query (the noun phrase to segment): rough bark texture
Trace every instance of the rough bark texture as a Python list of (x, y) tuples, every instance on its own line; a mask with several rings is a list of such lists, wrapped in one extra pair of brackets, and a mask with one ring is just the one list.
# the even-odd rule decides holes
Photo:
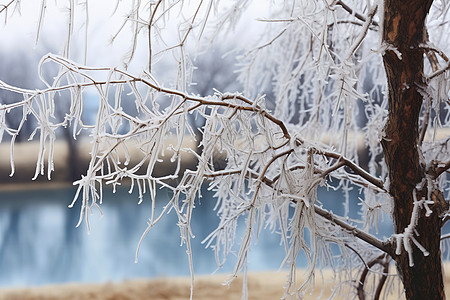
[[(383, 57), (388, 81), (389, 93), (389, 112), (382, 143), (389, 171), (390, 187), (389, 191), (394, 200), (394, 208), (393, 215), (396, 233), (403, 233), (406, 227), (410, 224), (413, 207), (413, 193), (416, 187), (425, 177), (427, 171), (420, 158), (421, 154), (418, 146), (420, 109), (424, 100), (421, 91), (425, 85), (423, 74), (424, 52), (419, 45), (424, 44), (425, 19), (433, 0), (414, 0), (410, 1), (386, 0), (384, 8), (383, 40), (389, 47)], [(440, 245), (440, 237), (442, 222), (439, 216), (443, 209), (442, 204), (443, 199), (442, 194), (438, 189), (432, 192), (435, 204), (429, 206), (434, 212), (429, 216), (425, 216), (425, 209), (421, 208), (419, 221), (416, 227), (418, 233), (415, 237), (419, 242), (430, 254), (426, 257), (416, 246), (412, 245), (414, 266), (409, 266), (408, 254), (402, 246), (402, 253), (394, 258), (404, 286), (407, 299), (445, 299), (442, 276)], [(427, 196), (426, 183), (424, 187), (419, 187), (417, 193), (417, 200)]]

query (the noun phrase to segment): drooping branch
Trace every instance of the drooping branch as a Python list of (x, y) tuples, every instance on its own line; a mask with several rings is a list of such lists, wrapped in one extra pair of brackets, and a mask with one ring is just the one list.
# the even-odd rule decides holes
[[(383, 192), (387, 192), (381, 180), (373, 176), (347, 158), (337, 153), (331, 152), (316, 148), (312, 148), (314, 153), (319, 153), (328, 157), (336, 159), (337, 161), (334, 165), (324, 171), (316, 170), (315, 169), (315, 173), (320, 174), (324, 178), (335, 171), (343, 167), (348, 167), (353, 170), (358, 177), (363, 178), (359, 180), (355, 178), (347, 177), (349, 180), (355, 184), (370, 188), (369, 184), (371, 184), (377, 188), (377, 191)], [(221, 171), (213, 173), (207, 176), (211, 177), (221, 176), (228, 175), (242, 171), (228, 171)], [(262, 179), (267, 185), (271, 186), (280, 178), (279, 174), (270, 179), (264, 176)], [(305, 165), (296, 165), (289, 168), (289, 171), (292, 171), (305, 168)], [(257, 174), (250, 173), (253, 179), (257, 178)]]
[[(81, 75), (89, 81), (57, 86), (52, 86), (42, 90), (32, 90), (19, 88), (9, 85), (4, 82), (0, 81), (0, 88), (29, 96), (24, 100), (10, 104), (0, 106), (0, 110), (7, 110), (29, 104), (38, 95), (77, 88), (93, 86), (98, 86), (116, 84), (126, 84), (130, 82), (141, 82), (150, 87), (156, 91), (169, 95), (177, 96), (188, 101), (192, 101), (207, 106), (221, 106), (246, 111), (252, 111), (260, 114), (280, 127), (284, 138), (290, 139), (290, 134), (282, 121), (276, 118), (251, 100), (239, 94), (220, 94), (220, 101), (210, 100), (203, 97), (194, 96), (178, 90), (161, 87), (158, 83), (152, 82), (144, 78), (135, 76), (123, 70), (115, 68), (95, 68), (77, 65), (65, 58), (49, 54), (42, 60), (50, 59), (62, 65), (71, 71)], [(130, 79), (103, 80), (97, 81), (90, 76), (81, 72), (82, 70), (89, 71), (114, 71), (127, 77)], [(240, 100), (249, 106), (238, 105), (225, 101), (234, 99)]]
[[(420, 48), (426, 51), (426, 55), (429, 62), (434, 73), (440, 71), (439, 62), (436, 53), (448, 64), (449, 60), (447, 56), (441, 51), (432, 47), (428, 46), (421, 46)], [(418, 145), (422, 145), (428, 127), (432, 105), (431, 104), (431, 98), (429, 99), (425, 99), (425, 104), (423, 120), (422, 126), (420, 131)], [(427, 36), (426, 42), (428, 42), (428, 38)]]
[[(278, 126), (279, 126), (282, 131), (285, 138), (290, 139), (289, 132), (282, 121), (274, 117), (255, 102), (239, 94), (234, 93), (220, 94), (221, 101), (216, 101), (208, 100), (202, 97), (193, 96), (181, 91), (162, 87), (156, 83), (140, 77), (135, 76), (123, 70), (114, 68), (113, 70), (131, 79), (136, 82), (141, 82), (159, 92), (180, 97), (189, 101), (197, 102), (204, 105), (215, 106), (224, 106), (240, 110), (244, 110), (258, 112)], [(48, 58), (54, 60), (54, 61), (63, 65), (68, 69), (75, 72), (79, 72), (79, 70), (96, 70), (111, 71), (111, 68), (92, 68), (84, 66), (78, 66), (73, 62), (61, 57), (50, 55), (48, 55)], [(238, 106), (224, 101), (232, 99), (240, 100), (250, 106)], [(106, 84), (107, 82), (97, 83), (95, 84)]]
[(388, 275), (389, 265), (389, 257), (383, 253), (366, 264), (365, 268), (361, 274), (360, 279), (357, 286), (357, 295), (360, 300), (366, 300), (365, 289), (365, 284), (367, 276), (371, 270), (374, 265), (379, 264), (384, 268), (381, 274), (381, 277), (376, 288), (373, 299), (376, 300), (380, 299), (381, 292)]
[[(391, 244), (388, 241), (384, 242), (372, 235), (351, 225), (344, 221), (334, 214), (316, 205), (315, 204), (314, 209), (316, 214), (324, 218), (343, 229), (345, 231), (360, 239), (373, 246), (381, 250), (385, 253), (391, 256), (394, 254)], [(275, 185), (276, 180), (278, 180), (278, 177), (273, 180), (270, 179), (265, 176), (262, 176), (252, 172), (246, 172), (245, 175), (248, 178), (258, 179), (262, 183), (268, 186), (275, 191), (279, 192)], [(238, 170), (230, 170), (218, 171), (211, 174), (205, 174), (205, 177), (212, 178), (220, 176), (226, 176), (236, 174), (240, 174), (245, 171), (240, 169)], [(271, 160), (272, 163), (276, 159), (285, 155), (288, 155), (292, 151), (286, 151), (281, 153), (275, 158)], [(265, 169), (271, 164), (267, 164)]]
[(387, 279), (389, 268), (389, 260), (391, 260), (387, 257), (385, 257), (384, 262), (381, 263), (383, 267), (383, 269), (382, 274), (377, 286), (374, 296), (374, 300), (378, 300), (380, 298), (382, 289)]

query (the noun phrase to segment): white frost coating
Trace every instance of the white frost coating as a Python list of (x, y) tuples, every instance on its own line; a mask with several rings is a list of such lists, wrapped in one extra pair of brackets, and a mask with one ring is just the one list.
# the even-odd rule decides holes
[(383, 53), (387, 51), (393, 51), (396, 55), (399, 60), (402, 60), (402, 55), (400, 51), (395, 47), (391, 44), (385, 43), (381, 46), (380, 50), (382, 54)]
[(411, 267), (414, 266), (412, 242), (422, 251), (424, 256), (428, 256), (429, 252), (415, 239), (414, 235), (416, 234), (415, 229), (418, 221), (421, 207), (427, 209), (426, 216), (429, 216), (429, 212), (432, 213), (427, 204), (433, 204), (425, 200), (417, 200), (417, 192), (415, 188), (413, 191), (413, 197), (414, 203), (410, 224), (405, 228), (404, 233), (400, 234), (393, 234), (392, 236), (396, 242), (396, 249), (395, 254), (400, 256), (402, 244), (408, 254), (409, 260), (409, 264)]
[[(356, 237), (355, 230), (344, 229), (336, 223), (363, 224), (366, 231), (376, 227), (380, 218), (389, 218), (393, 201), (389, 195), (389, 177), (380, 140), (385, 138), (384, 129), (388, 110), (386, 79), (381, 58), (385, 51), (392, 51), (402, 60), (401, 53), (390, 45), (381, 45), (377, 38), (383, 29), (375, 23), (383, 24), (383, 1), (345, 1), (346, 7), (339, 1), (271, 1), (263, 5), (257, 1), (118, 1), (116, 18), (124, 10), (126, 17), (118, 32), (107, 32), (117, 41), (123, 36), (131, 38), (125, 60), (106, 66), (102, 58), (85, 60), (97, 62), (95, 66), (85, 66), (69, 56), (70, 42), (77, 44), (77, 36), (71, 35), (73, 23), (69, 26), (65, 56), (49, 54), (43, 57), (39, 65), (39, 76), (44, 82), (46, 66), (56, 66), (60, 69), (52, 82), (45, 82), (43, 90), (25, 89), (0, 82), (0, 88), (20, 97), (15, 103), (0, 103), (0, 139), (11, 139), (11, 169), (14, 174), (14, 142), (30, 119), (35, 121), (30, 138), (39, 137), (40, 150), (37, 156), (35, 177), (52, 174), (54, 143), (59, 139), (58, 130), (72, 126), (72, 138), (91, 140), (89, 168), (74, 184), (77, 188), (71, 207), (81, 200), (79, 226), (85, 221), (89, 231), (89, 217), (103, 202), (103, 187), (115, 188), (130, 181), (129, 193), (136, 195), (138, 204), (151, 199), (152, 208), (136, 252), (137, 260), (141, 243), (151, 229), (168, 213), (176, 215), (180, 242), (185, 247), (191, 275), (191, 298), (194, 272), (192, 245), (196, 241), (191, 226), (194, 210), (205, 186), (213, 192), (215, 204), (214, 212), (219, 218), (216, 228), (201, 241), (214, 252), (219, 269), (229, 256), (237, 254), (237, 261), (232, 278), (243, 272), (245, 297), (249, 254), (262, 230), (269, 230), (278, 235), (286, 256), (279, 264), (289, 269), (284, 298), (300, 298), (314, 288), (316, 268), (331, 268), (339, 272), (336, 293), (349, 282), (354, 282), (354, 270), (380, 254)], [(424, 141), (419, 145), (423, 153), (420, 161), (427, 169), (446, 166), (450, 152), (448, 140), (439, 137), (440, 129), (450, 127), (449, 70), (426, 71), (427, 87), (419, 90), (426, 99), (432, 100), (429, 120), (421, 117), (419, 127), (428, 126)], [(191, 49), (207, 52), (207, 45), (232, 44), (235, 40), (237, 46), (250, 47), (239, 52), (236, 76), (233, 70), (204, 68), (194, 71), (201, 56), (193, 57)], [(402, 234), (393, 235), (397, 254), (405, 250), (411, 258), (414, 245), (427, 255), (415, 236), (418, 213), (422, 209), (430, 216), (431, 193), (424, 199), (415, 200), (411, 222)], [(207, 88), (214, 93), (209, 96), (197, 95), (192, 81), (197, 73), (208, 77), (197, 82), (198, 86), (207, 84), (216, 76), (235, 76), (242, 86), (234, 85), (235, 93)], [(319, 186), (332, 195), (345, 196), (344, 213), (319, 216), (317, 209), (330, 204), (317, 196)], [(446, 189), (450, 186), (444, 174), (435, 180), (430, 176), (416, 190)], [(296, 276), (296, 258), (303, 254), (308, 262), (307, 276), (300, 282)], [(238, 19), (247, 12), (260, 16), (255, 32), (249, 19), (241, 29)], [(157, 194), (163, 187), (171, 196), (160, 211), (156, 208)], [(74, 22), (83, 6), (72, 0), (69, 16)], [(6, 120), (15, 110), (23, 115), (19, 125), (10, 125)], [(369, 157), (368, 169), (359, 165), (361, 149), (367, 149)], [(84, 121), (90, 107), (95, 107), (95, 121)], [(351, 196), (354, 192), (360, 199), (360, 207), (354, 207)], [(222, 33), (237, 26), (239, 34), (229, 36)], [(439, 14), (427, 24), (436, 29), (444, 30), (436, 24)], [(440, 40), (432, 43), (444, 51), (449, 48)], [(168, 174), (162, 174), (162, 164), (171, 164)], [(214, 59), (214, 67), (220, 67), (220, 59)], [(336, 257), (333, 244), (341, 251)], [(109, 29), (109, 22), (98, 22)], [(111, 49), (100, 49), (106, 54)], [(438, 60), (443, 65), (443, 55)]]

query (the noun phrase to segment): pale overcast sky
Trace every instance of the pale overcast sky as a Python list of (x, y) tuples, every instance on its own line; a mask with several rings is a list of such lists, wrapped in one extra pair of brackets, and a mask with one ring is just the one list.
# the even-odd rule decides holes
[[(131, 32), (128, 27), (120, 34), (113, 45), (109, 43), (114, 33), (119, 29), (128, 10), (129, 0), (121, 1), (115, 14), (115, 1), (107, 0), (88, 1), (89, 20), (88, 45), (88, 64), (95, 65), (102, 65), (109, 64), (119, 65), (129, 49)], [(7, 19), (5, 24), (5, 10), (0, 16), (0, 47), (6, 50), (26, 50), (36, 48), (35, 43), (41, 7), (41, 1), (33, 0), (21, 0), (20, 15), (13, 4), (8, 10)], [(64, 47), (67, 34), (67, 20), (68, 14), (65, 8), (69, 5), (69, 1), (48, 1), (37, 50), (40, 52), (49, 51), (60, 53)], [(85, 20), (84, 4), (78, 4), (75, 13), (74, 34), (72, 38), (71, 57), (82, 62), (84, 58), (85, 31), (84, 26)], [(251, 9), (246, 21), (242, 21), (245, 25), (238, 26), (236, 36), (231, 42), (236, 44), (239, 40), (247, 42), (258, 35), (257, 31), (258, 25), (255, 19), (264, 11), (260, 3)], [(147, 56), (147, 47), (141, 47), (136, 54)], [(173, 41), (169, 34), (168, 41), (176, 43), (177, 35), (174, 29)], [(11, 0), (0, 0), (0, 5), (8, 4)]]

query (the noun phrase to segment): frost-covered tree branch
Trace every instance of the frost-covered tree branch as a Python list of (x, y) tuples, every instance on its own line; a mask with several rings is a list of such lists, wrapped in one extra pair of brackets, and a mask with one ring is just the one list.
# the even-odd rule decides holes
[(372, 235), (371, 235), (364, 231), (358, 229), (357, 227), (349, 225), (343, 221), (337, 218), (331, 213), (315, 205), (315, 212), (319, 215), (332, 222), (338, 225), (357, 237), (369, 244), (381, 250), (385, 253), (391, 255), (393, 254), (391, 247), (389, 242), (383, 242), (378, 239)]
[[(367, 16), (362, 15), (361, 13), (357, 12), (345, 3), (343, 1), (337, 0), (339, 1), (336, 1), (335, 5), (339, 5), (351, 15), (355, 17), (359, 20), (363, 22), (364, 22), (368, 21), (366, 20)], [(371, 18), (370, 23), (377, 27), (379, 26), (378, 22), (374, 21)]]
[[(34, 178), (46, 174), (50, 180), (53, 169), (53, 149), (60, 128), (70, 128), (74, 139), (91, 139), (90, 162), (85, 174), (73, 184), (77, 187), (71, 207), (78, 201), (82, 203), (78, 226), (85, 222), (89, 229), (89, 217), (103, 202), (103, 189), (108, 186), (129, 185), (131, 191), (137, 190), (139, 201), (152, 201), (152, 210), (137, 251), (149, 231), (169, 212), (177, 216), (182, 244), (186, 247), (192, 278), (194, 273), (191, 222), (197, 201), (205, 187), (215, 192), (216, 210), (220, 223), (202, 242), (214, 251), (218, 267), (222, 266), (230, 254), (237, 253), (237, 261), (232, 277), (247, 270), (248, 255), (261, 230), (271, 230), (278, 235), (287, 257), (279, 264), (290, 272), (284, 297), (305, 295), (313, 286), (316, 267), (330, 267), (349, 275), (357, 267), (366, 267), (360, 277), (362, 286), (373, 275), (381, 280), (369, 293), (381, 296), (390, 259), (399, 265), (414, 261), (433, 250), (423, 246), (416, 231), (424, 221), (448, 216), (444, 192), (448, 189), (450, 145), (443, 135), (450, 125), (448, 40), (435, 38), (448, 28), (448, 6), (432, 3), (427, 26), (430, 36), (413, 45), (398, 44), (399, 29), (390, 18), (388, 7), (395, 1), (275, 1), (263, 4), (250, 1), (118, 1), (101, 8), (126, 17), (105, 28), (114, 46), (125, 40), (128, 47), (122, 54), (122, 59), (108, 63), (91, 63), (91, 55), (97, 46), (89, 46), (93, 3), (73, 1), (67, 3), (66, 43), (61, 55), (46, 54), (37, 69), (45, 88), (19, 87), (9, 84), (7, 78), (0, 78), (0, 89), (14, 95), (18, 101), (0, 104), (0, 138), (11, 143), (11, 176), (14, 172), (14, 145), (24, 123), (33, 118), (37, 125), (29, 140), (39, 136), (40, 148)], [(231, 44), (234, 39), (239, 50), (227, 54), (237, 58), (236, 73), (220, 74), (239, 83), (240, 92), (216, 91), (208, 96), (193, 94), (192, 80), (196, 67), (196, 58), (211, 45)], [(296, 277), (296, 260), (302, 252), (309, 263), (306, 281), (299, 286)], [(42, 1), (38, 19), (37, 40), (44, 36), (49, 2)], [(374, 235), (383, 217), (397, 232), (383, 241)], [(335, 213), (320, 195), (343, 195), (342, 213)], [(171, 197), (159, 212), (155, 207), (159, 188), (170, 190)], [(17, 127), (7, 125), (4, 117), (12, 111), (22, 111), (22, 119)], [(411, 106), (398, 109), (396, 100), (412, 94), (415, 112), (405, 113)], [(62, 117), (55, 114), (56, 103), (65, 105), (67, 109)], [(60, 70), (51, 80), (45, 74), (50, 65)], [(426, 55), (429, 63), (421, 70), (418, 61)], [(84, 46), (81, 57), (73, 49), (77, 43)], [(381, 275), (371, 271), (373, 265), (384, 267)], [(245, 220), (242, 237), (238, 235), (241, 220)], [(399, 213), (399, 200), (409, 209)], [(248, 27), (252, 34), (239, 41), (239, 35), (245, 35)], [(73, 28), (85, 28), (82, 38)], [(96, 107), (93, 112), (85, 108), (93, 103)], [(93, 120), (86, 120), (85, 114), (95, 115)], [(396, 167), (404, 172), (394, 177)], [(362, 206), (355, 206), (353, 196)], [(240, 34), (232, 36), (235, 27)], [(168, 166), (164, 174), (158, 171)], [(412, 129), (404, 124), (415, 124)]]
[(360, 300), (367, 299), (364, 291), (365, 289), (366, 278), (369, 273), (370, 269), (377, 264), (383, 265), (383, 272), (379, 282), (375, 291), (373, 299), (380, 299), (381, 291), (386, 280), (388, 275), (389, 263), (387, 256), (383, 254), (368, 262), (366, 267), (361, 274), (358, 284), (357, 290), (358, 292), (358, 297)]

